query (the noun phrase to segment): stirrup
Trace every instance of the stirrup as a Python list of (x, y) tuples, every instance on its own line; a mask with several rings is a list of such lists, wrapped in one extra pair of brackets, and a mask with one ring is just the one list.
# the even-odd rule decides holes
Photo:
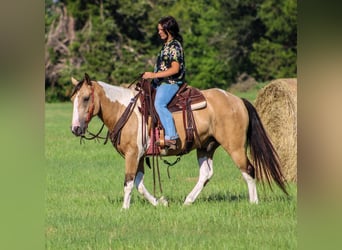
[(177, 141), (180, 139), (174, 139), (172, 140), (160, 140), (156, 141), (156, 145), (162, 147), (160, 148), (165, 148), (175, 150), (177, 149)]
[(169, 149), (176, 150), (177, 148), (177, 140), (175, 139), (173, 140), (165, 140), (165, 147), (166, 145)]

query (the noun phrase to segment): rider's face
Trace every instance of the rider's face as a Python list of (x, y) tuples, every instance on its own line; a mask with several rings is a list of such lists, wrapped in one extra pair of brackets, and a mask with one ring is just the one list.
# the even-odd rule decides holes
[(163, 26), (162, 28), (161, 24), (158, 24), (158, 33), (161, 39), (163, 40), (167, 40), (168, 38), (168, 33), (164, 31)]

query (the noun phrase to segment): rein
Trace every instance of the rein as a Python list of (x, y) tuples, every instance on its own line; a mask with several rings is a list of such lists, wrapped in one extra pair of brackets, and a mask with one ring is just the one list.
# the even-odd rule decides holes
[(95, 107), (94, 92), (94, 84), (91, 89), (91, 97), (92, 101), (91, 105), (88, 110), (88, 115), (86, 121), (85, 121), (87, 125), (90, 121)]
[(173, 166), (178, 163), (181, 159), (181, 156), (178, 156), (176, 160), (172, 163), (171, 163), (168, 161), (164, 159), (163, 162), (163, 163), (167, 165), (167, 171), (168, 177), (170, 180), (171, 176), (170, 178), (170, 173), (169, 168)]
[(120, 143), (121, 131), (124, 126), (130, 117), (136, 105), (140, 92), (138, 92), (130, 101), (130, 102), (126, 108), (126, 109), (117, 122), (113, 129), (110, 133), (110, 138), (114, 147), (117, 149), (118, 153), (123, 154), (118, 150), (118, 146)]
[(80, 145), (83, 141), (83, 139), (90, 140), (92, 140), (97, 139), (98, 142), (98, 139), (103, 139), (105, 140), (104, 143), (105, 144), (107, 143), (109, 136), (109, 130), (107, 133), (106, 137), (100, 136), (101, 133), (104, 127), (104, 123), (103, 123), (99, 131), (95, 134), (91, 132), (87, 129), (87, 131), (90, 136), (91, 137), (87, 137), (86, 135), (81, 136), (80, 141)]

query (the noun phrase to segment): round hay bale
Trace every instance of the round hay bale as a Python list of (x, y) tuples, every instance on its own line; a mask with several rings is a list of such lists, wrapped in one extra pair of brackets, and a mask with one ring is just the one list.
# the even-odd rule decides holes
[(255, 107), (258, 112), (264, 126), (279, 156), (283, 174), (287, 181), (297, 181), (297, 78), (290, 78), (288, 79), (277, 79), (272, 81), (259, 91), (255, 103)]

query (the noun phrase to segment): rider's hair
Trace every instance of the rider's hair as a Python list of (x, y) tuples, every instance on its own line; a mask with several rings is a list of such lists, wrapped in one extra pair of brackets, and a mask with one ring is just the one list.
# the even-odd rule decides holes
[(158, 23), (159, 24), (163, 27), (164, 31), (166, 31), (170, 33), (173, 37), (181, 43), (183, 42), (183, 38), (182, 37), (179, 33), (179, 27), (177, 22), (174, 17), (170, 16), (166, 16), (161, 18)]

